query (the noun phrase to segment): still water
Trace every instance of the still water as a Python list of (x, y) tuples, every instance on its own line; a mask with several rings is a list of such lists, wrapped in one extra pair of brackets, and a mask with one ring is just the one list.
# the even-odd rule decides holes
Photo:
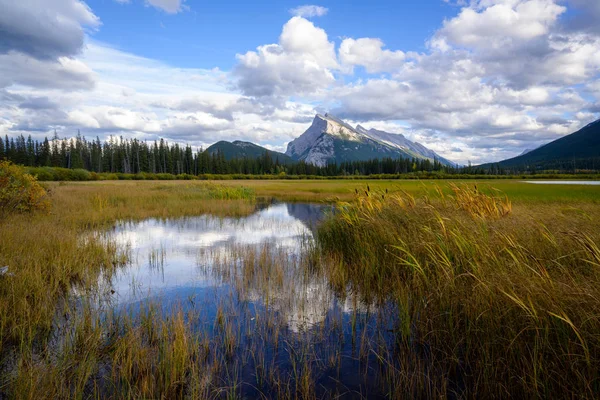
[(130, 264), (117, 272), (110, 282), (111, 289), (115, 291), (113, 299), (116, 304), (125, 304), (149, 298), (159, 298), (163, 301), (201, 293), (207, 288), (222, 287), (223, 281), (219, 275), (222, 265), (216, 270), (214, 264), (227, 258), (238, 249), (261, 251), (267, 246), (273, 251), (280, 250), (292, 258), (300, 256), (303, 246), (313, 242), (313, 230), (325, 210), (325, 206), (305, 204), (274, 204), (266, 207), (245, 218), (221, 218), (208, 215), (165, 220), (151, 219), (140, 222), (123, 222), (118, 224), (110, 234), (110, 238), (121, 248), (126, 248), (129, 254)]
[(558, 185), (600, 185), (600, 181), (585, 181), (583, 180), (579, 181), (577, 180), (573, 181), (561, 180), (557, 180), (555, 181), (524, 181), (525, 183), (536, 184)]
[(340, 395), (355, 397), (384, 395), (386, 388), (380, 381), (382, 371), (372, 368), (383, 354), (390, 354), (398, 314), (391, 304), (367, 304), (350, 290), (334, 292), (323, 270), (315, 267), (314, 244), (317, 226), (331, 208), (323, 205), (278, 203), (258, 207), (253, 214), (240, 218), (226, 218), (207, 215), (164, 220), (152, 219), (139, 222), (120, 222), (105, 236), (127, 252), (130, 262), (110, 277), (101, 279), (100, 286), (106, 305), (112, 309), (134, 314), (148, 304), (160, 307), (166, 315), (175, 308), (185, 310), (195, 330), (218, 352), (228, 334), (236, 339), (235, 355), (224, 357), (230, 365), (226, 370), (235, 372), (234, 376), (219, 377), (215, 380), (239, 386), (239, 397), (276, 396), (276, 385), (265, 384), (257, 375), (257, 367), (275, 371), (287, 385), (296, 384), (299, 378), (298, 364), (309, 370), (315, 395), (328, 397)]

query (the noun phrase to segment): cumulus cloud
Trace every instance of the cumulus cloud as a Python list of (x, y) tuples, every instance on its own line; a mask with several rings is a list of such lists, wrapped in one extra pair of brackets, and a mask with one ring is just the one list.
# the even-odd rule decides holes
[[(52, 135), (55, 128), (61, 137), (73, 136), (79, 129), (83, 135), (105, 139), (111, 135), (135, 137), (141, 140), (153, 140), (161, 138), (198, 147), (207, 146), (219, 140), (248, 140), (275, 148), (300, 135), (316, 112), (312, 106), (284, 101), (277, 105), (228, 91), (228, 81), (222, 71), (176, 68), (157, 61), (117, 50), (96, 42), (89, 42), (79, 60), (70, 60), (79, 63), (94, 71), (96, 85), (88, 91), (66, 91), (55, 85), (39, 84), (11, 86), (0, 90), (0, 135), (30, 135), (39, 139)], [(7, 66), (0, 59), (0, 66)]]
[(41, 110), (54, 109), (58, 109), (59, 105), (45, 96), (39, 97), (34, 96), (27, 99), (19, 104), (19, 108), (24, 109)]
[(325, 88), (335, 80), (332, 70), (339, 68), (335, 52), (334, 43), (329, 41), (326, 32), (309, 21), (301, 17), (293, 17), (284, 26), (278, 44), (271, 44), (260, 46), (256, 50), (237, 55), (238, 63), (233, 73), (237, 78), (237, 86), (244, 94), (257, 97), (276, 96), (305, 95), (314, 93)]
[[(460, 8), (455, 17), (445, 20), (426, 42), (425, 52), (386, 48), (382, 39), (371, 37), (342, 38), (338, 48), (325, 31), (306, 18), (325, 11), (298, 11), (284, 26), (276, 43), (259, 45), (256, 49), (237, 55), (237, 63), (232, 72), (175, 67), (114, 49), (89, 39), (85, 47), (71, 37), (65, 46), (48, 46), (46, 53), (18, 46), (19, 40), (0, 40), (0, 134), (30, 133), (42, 137), (56, 129), (64, 136), (77, 129), (90, 136), (120, 134), (151, 140), (161, 137), (202, 147), (220, 140), (247, 140), (279, 149), (307, 128), (315, 112), (331, 111), (352, 122), (392, 132), (399, 132), (454, 161), (480, 163), (508, 158), (572, 132), (600, 116), (600, 31), (586, 16), (600, 16), (596, 0), (473, 0), (453, 2)], [(87, 7), (74, 14), (54, 5), (84, 4), (74, 0), (49, 0), (51, 11), (68, 15), (76, 33), (100, 24)], [(173, 13), (185, 8), (181, 1), (144, 0), (148, 4)], [(6, 27), (0, 15), (0, 31)], [(37, 10), (29, 19), (35, 21)]]
[(567, 8), (555, 0), (479, 0), (472, 2), (470, 6), (463, 8), (456, 17), (445, 21), (442, 27), (429, 42), (432, 49), (444, 52), (464, 49), (469, 59), (478, 62), (485, 70), (485, 75), (493, 77), (515, 87), (524, 87), (543, 84), (572, 85), (593, 75), (600, 66), (598, 51), (600, 44), (599, 38), (580, 33), (570, 33), (563, 30), (559, 20), (566, 12)]
[(318, 17), (326, 15), (328, 11), (328, 9), (324, 7), (315, 5), (304, 5), (288, 10), (292, 15), (302, 17), (309, 18), (314, 17)]
[[(589, 95), (598, 100), (598, 92), (592, 81), (600, 72), (600, 42), (598, 36), (584, 29), (564, 30), (565, 3), (549, 0), (475, 0), (465, 4), (456, 17), (445, 21), (429, 41), (429, 51), (425, 53), (405, 53), (402, 62), (398, 58), (395, 72), (386, 78), (372, 77), (347, 85), (334, 87), (330, 94), (335, 112), (347, 118), (362, 120), (400, 120), (409, 123), (414, 131), (418, 132), (423, 143), (452, 159), (452, 147), (461, 147), (463, 160), (490, 161), (517, 155), (525, 148), (534, 147), (572, 132), (597, 117), (594, 101), (590, 104)], [(360, 54), (374, 54), (363, 49), (356, 54), (357, 63), (363, 59)], [(340, 47), (340, 61), (344, 62), (346, 50), (343, 43)], [(367, 71), (373, 73), (384, 69), (365, 66)]]
[(0, 53), (20, 52), (38, 59), (57, 59), (65, 56), (69, 57), (77, 55), (81, 51), (84, 41), (84, 27), (95, 28), (100, 24), (100, 20), (85, 3), (79, 0), (0, 0), (0, 33)]
[(363, 38), (357, 39), (347, 38), (342, 41), (339, 50), (340, 62), (348, 66), (364, 66), (369, 73), (386, 72), (395, 72), (403, 63), (405, 59), (405, 54), (401, 51), (391, 51), (387, 49), (383, 49), (384, 44), (379, 38)]
[(40, 60), (23, 53), (11, 52), (9, 53), (0, 55), (0, 88), (4, 87), (8, 87), (14, 84), (26, 85), (38, 88), (56, 88), (70, 91), (91, 89), (94, 85), (94, 78), (92, 70), (85, 64), (78, 60), (61, 56), (57, 61), (50, 61)]
[(566, 7), (560, 6), (552, 0), (533, 0), (529, 1), (501, 0), (481, 0), (473, 3), (470, 7), (466, 7), (454, 18), (445, 21), (438, 34), (451, 43), (462, 46), (481, 48), (502, 48), (507, 45), (512, 45), (514, 41), (532, 40), (549, 33), (550, 28), (555, 24), (559, 16), (566, 11)]
[(39, 88), (57, 88), (70, 91), (91, 89), (94, 85), (93, 72), (83, 63), (75, 58), (83, 49), (86, 28), (97, 28), (100, 24), (100, 20), (85, 3), (79, 0), (24, 0), (20, 1), (0, 0), (0, 67), (0, 89), (15, 85), (24, 85)]

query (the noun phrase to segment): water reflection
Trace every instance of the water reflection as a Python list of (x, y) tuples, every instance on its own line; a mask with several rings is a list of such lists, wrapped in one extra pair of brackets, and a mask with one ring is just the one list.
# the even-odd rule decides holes
[[(268, 206), (245, 218), (220, 218), (208, 215), (168, 220), (151, 219), (140, 222), (120, 222), (108, 236), (119, 246), (128, 248), (131, 263), (118, 271), (103, 285), (112, 293), (111, 300), (115, 305), (124, 305), (150, 298), (159, 298), (163, 302), (170, 302), (194, 295), (202, 296), (207, 288), (212, 288), (210, 295), (216, 303), (215, 290), (235, 289), (251, 302), (263, 301), (265, 296), (262, 291), (269, 290), (272, 302), (284, 297), (287, 306), (300, 300), (315, 304), (311, 299), (319, 296), (318, 304), (331, 303), (323, 299), (326, 284), (312, 282), (302, 282), (302, 288), (288, 286), (298, 286), (294, 275), (304, 249), (312, 243), (314, 229), (328, 207), (314, 204), (290, 204), (281, 203)], [(269, 286), (250, 280), (241, 282), (235, 278), (249, 262), (259, 262), (253, 255), (269, 258), (274, 264), (272, 274), (266, 282)], [(323, 317), (325, 310), (314, 310), (306, 313)]]
[[(166, 315), (175, 307), (183, 310), (194, 331), (209, 342), (215, 358), (224, 357), (228, 363), (240, 362), (245, 367), (235, 368), (235, 376), (218, 376), (220, 380), (245, 382), (239, 394), (252, 399), (261, 395), (276, 397), (279, 383), (269, 388), (257, 389), (264, 381), (257, 376), (257, 372), (269, 368), (276, 382), (288, 382), (289, 387), (297, 380), (298, 362), (311, 370), (316, 397), (332, 397), (334, 393), (367, 393), (371, 396), (384, 394), (378, 370), (368, 367), (384, 355), (391, 355), (398, 313), (387, 305), (368, 305), (361, 302), (355, 293), (334, 293), (312, 250), (316, 227), (330, 207), (320, 205), (280, 203), (260, 206), (254, 214), (243, 218), (219, 218), (208, 215), (168, 220), (152, 219), (140, 222), (121, 222), (108, 235), (108, 239), (123, 247), (127, 247), (131, 262), (101, 283), (110, 309), (135, 314), (150, 304), (162, 308)], [(236, 344), (233, 359), (227, 353), (232, 341)], [(391, 357), (388, 366), (396, 363)]]

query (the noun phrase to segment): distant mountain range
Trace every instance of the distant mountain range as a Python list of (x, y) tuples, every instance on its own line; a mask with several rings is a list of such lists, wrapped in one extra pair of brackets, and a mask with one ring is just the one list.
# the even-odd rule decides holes
[(573, 164), (578, 168), (583, 168), (598, 167), (598, 165), (594, 165), (592, 160), (600, 161), (600, 120), (597, 120), (576, 132), (556, 140), (538, 148), (527, 151), (516, 157), (496, 163), (482, 165), (482, 167), (488, 167), (494, 165), (511, 168), (563, 169), (565, 165)]
[[(374, 129), (366, 129), (360, 125), (353, 127), (341, 120), (329, 114), (322, 115), (317, 114), (309, 128), (301, 135), (289, 143), (285, 154), (267, 149), (249, 142), (239, 141), (230, 142), (222, 141), (216, 143), (207, 149), (212, 154), (222, 152), (226, 159), (243, 158), (259, 158), (268, 152), (273, 160), (278, 159), (280, 163), (287, 164), (300, 160), (319, 166), (324, 166), (328, 163), (335, 163), (386, 158), (410, 158), (435, 160), (450, 167), (458, 165), (440, 156), (435, 152), (420, 144), (409, 140), (402, 135)], [(578, 131), (535, 149), (527, 149), (520, 156), (495, 163), (480, 165), (484, 168), (495, 166), (524, 169), (564, 169), (568, 167), (589, 168), (596, 162), (600, 163), (600, 120), (590, 124)]]
[(220, 141), (207, 148), (208, 154), (215, 154), (220, 151), (222, 152), (226, 160), (246, 158), (256, 158), (263, 157), (267, 151), (274, 162), (277, 158), (281, 164), (288, 164), (294, 161), (292, 158), (283, 153), (269, 150), (263, 147), (250, 142), (240, 141), (229, 142), (227, 141)]
[(387, 157), (396, 159), (401, 158), (411, 158), (436, 160), (447, 165), (456, 165), (418, 143), (411, 142), (402, 135), (390, 133), (373, 129), (368, 130), (359, 125), (355, 129), (343, 121), (329, 114), (322, 115), (317, 114), (310, 127), (300, 136), (288, 144), (286, 154), (296, 160), (303, 160), (314, 165), (323, 166), (330, 162), (339, 163), (345, 161), (360, 161)]
[(268, 150), (273, 160), (279, 159), (280, 163), (285, 164), (301, 160), (319, 166), (324, 166), (328, 163), (333, 162), (338, 163), (346, 161), (362, 161), (385, 158), (410, 158), (436, 160), (445, 165), (456, 166), (456, 164), (440, 156), (433, 151), (418, 143), (410, 141), (400, 134), (395, 134), (373, 129), (368, 130), (359, 125), (355, 128), (335, 117), (328, 114), (323, 115), (317, 114), (309, 128), (300, 136), (288, 144), (287, 150), (285, 154), (267, 149), (249, 142), (239, 141), (230, 142), (224, 141), (217, 142), (206, 150), (211, 154), (222, 152), (226, 159), (245, 158), (255, 158), (262, 157)]

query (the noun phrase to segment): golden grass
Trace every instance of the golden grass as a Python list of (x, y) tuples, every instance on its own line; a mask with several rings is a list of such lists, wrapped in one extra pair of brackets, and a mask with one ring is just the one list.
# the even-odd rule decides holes
[[(124, 219), (165, 218), (206, 213), (218, 215), (246, 215), (254, 210), (254, 193), (246, 189), (224, 188), (215, 184), (198, 182), (173, 185), (155, 182), (143, 185), (86, 185), (54, 184), (49, 187), (53, 206), (49, 215), (11, 215), (0, 221), (0, 266), (8, 266), (9, 274), (0, 277), (0, 364), (9, 370), (16, 365), (19, 392), (32, 394), (49, 386), (56, 386), (61, 379), (69, 379), (69, 384), (62, 389), (69, 391), (74, 378), (84, 383), (91, 372), (84, 376), (51, 376), (43, 378), (44, 374), (37, 370), (37, 360), (53, 350), (51, 343), (57, 316), (83, 317), (65, 299), (71, 298), (74, 288), (83, 293), (94, 290), (100, 272), (109, 274), (126, 261), (126, 255), (112, 244), (84, 234), (89, 231), (111, 227), (115, 221)], [(86, 364), (94, 368), (94, 345), (98, 346), (100, 330), (97, 326), (92, 331), (95, 336), (83, 338), (85, 346), (81, 367), (74, 368), (78, 374), (84, 372)], [(87, 324), (75, 330), (85, 335), (91, 325)], [(0, 381), (0, 392), (4, 391), (8, 383)], [(59, 391), (57, 397), (70, 397)], [(23, 377), (30, 377), (28, 383), (22, 381)], [(174, 360), (176, 366), (185, 360)], [(84, 388), (76, 387), (75, 394)], [(44, 384), (38, 379), (49, 379)], [(68, 350), (65, 354), (76, 353)], [(84, 358), (89, 353), (91, 359)]]
[[(595, 397), (599, 394), (600, 376), (600, 270), (598, 266), (600, 235), (600, 218), (598, 207), (585, 207), (583, 214), (562, 214), (557, 207), (514, 206), (506, 197), (490, 189), (486, 195), (472, 186), (451, 185), (452, 195), (441, 195), (436, 199), (386, 194), (372, 191), (358, 192), (356, 202), (342, 204), (337, 214), (320, 228), (319, 239), (322, 249), (334, 259), (328, 272), (335, 288), (350, 285), (367, 299), (396, 299), (402, 319), (398, 331), (402, 341), (400, 353), (412, 351), (415, 339), (428, 346), (433, 364), (439, 373), (430, 375), (425, 387), (420, 389), (448, 395), (448, 382), (462, 381), (461, 397)], [(414, 387), (405, 378), (407, 371), (398, 370), (399, 388)]]
[[(493, 190), (495, 183), (447, 184), (380, 182), (305, 182), (251, 181), (214, 183), (178, 182), (120, 182), (48, 184), (53, 205), (51, 215), (13, 215), (0, 222), (0, 266), (7, 265), (13, 276), (0, 277), (0, 394), (12, 398), (237, 398), (252, 385), (250, 394), (281, 398), (333, 397), (348, 394), (342, 389), (329, 392), (314, 383), (320, 378), (339, 379), (349, 358), (342, 355), (344, 321), (340, 318), (313, 326), (314, 337), (292, 340), (282, 332), (289, 322), (282, 318), (282, 310), (303, 304), (304, 292), (294, 292), (295, 285), (333, 287), (341, 300), (352, 303), (351, 323), (353, 354), (361, 379), (371, 380), (387, 397), (597, 397), (600, 390), (600, 209), (591, 189), (581, 190), (569, 201), (564, 189), (539, 188), (547, 197), (533, 198), (531, 192), (524, 197), (505, 196)], [(127, 261), (127, 255), (112, 244), (85, 234), (93, 230), (109, 228), (118, 220), (177, 217), (205, 213), (242, 216), (253, 212), (255, 196), (323, 201), (335, 197), (345, 201), (319, 231), (319, 251), (309, 251), (292, 265), (285, 252), (266, 247), (262, 249), (232, 249), (227, 258), (216, 259), (213, 273), (235, 288), (233, 297), (219, 306), (208, 325), (216, 334), (195, 330), (200, 316), (179, 305), (167, 311), (150, 302), (131, 315), (101, 310), (93, 301), (99, 274), (110, 274)], [(239, 315), (235, 302), (257, 296), (265, 300), (265, 313)], [(256, 324), (242, 328), (235, 320), (256, 316)], [(243, 366), (252, 369), (252, 383), (241, 380)], [(148, 260), (158, 266), (165, 261), (160, 253), (152, 253)], [(374, 311), (377, 321), (375, 332), (364, 327)], [(509, 182), (503, 187), (515, 191), (524, 185)], [(365, 316), (361, 316), (359, 303), (367, 306)], [(322, 344), (337, 337), (329, 347)]]

